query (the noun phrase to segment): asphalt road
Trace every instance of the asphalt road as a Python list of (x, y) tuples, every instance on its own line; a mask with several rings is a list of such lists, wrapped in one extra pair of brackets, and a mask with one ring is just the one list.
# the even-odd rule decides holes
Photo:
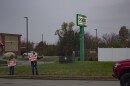
[(39, 80), (25, 79), (0, 79), (0, 86), (120, 86), (119, 81), (94, 81), (80, 80)]

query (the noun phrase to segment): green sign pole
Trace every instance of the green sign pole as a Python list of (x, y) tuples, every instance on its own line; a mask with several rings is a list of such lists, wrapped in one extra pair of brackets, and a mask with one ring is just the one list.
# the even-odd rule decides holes
[(80, 26), (80, 61), (84, 61), (84, 27), (88, 26), (86, 24), (86, 19), (87, 17), (86, 16), (81, 14), (77, 14), (76, 21), (77, 19), (77, 26)]
[(80, 26), (80, 61), (84, 61), (84, 27), (82, 26)]

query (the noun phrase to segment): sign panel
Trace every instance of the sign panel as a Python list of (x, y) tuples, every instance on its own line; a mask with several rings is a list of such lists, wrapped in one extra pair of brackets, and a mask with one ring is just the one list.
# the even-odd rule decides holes
[(86, 21), (87, 17), (85, 15), (77, 14), (77, 26), (82, 26), (86, 27), (87, 25), (86, 26)]

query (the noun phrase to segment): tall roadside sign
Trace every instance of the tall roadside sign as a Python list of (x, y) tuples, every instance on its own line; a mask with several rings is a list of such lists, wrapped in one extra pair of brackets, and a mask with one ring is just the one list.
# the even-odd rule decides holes
[(86, 22), (87, 17), (85, 15), (77, 14), (76, 17), (77, 23), (76, 21), (77, 25), (78, 26), (80, 27), (80, 61), (84, 61), (84, 27), (87, 27)]

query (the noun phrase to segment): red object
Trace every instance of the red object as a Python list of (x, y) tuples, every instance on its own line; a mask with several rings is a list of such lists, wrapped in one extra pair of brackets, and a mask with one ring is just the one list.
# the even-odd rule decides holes
[(1, 42), (0, 41), (0, 46), (4, 46), (5, 45)]
[(112, 76), (115, 78), (119, 79), (120, 81), (121, 86), (127, 86), (125, 84), (129, 84), (128, 86), (130, 86), (130, 64), (130, 59), (126, 59), (126, 60), (119, 61), (114, 63), (113, 66), (113, 72)]
[(14, 59), (12, 59), (8, 61), (8, 67), (16, 66), (16, 60)]

